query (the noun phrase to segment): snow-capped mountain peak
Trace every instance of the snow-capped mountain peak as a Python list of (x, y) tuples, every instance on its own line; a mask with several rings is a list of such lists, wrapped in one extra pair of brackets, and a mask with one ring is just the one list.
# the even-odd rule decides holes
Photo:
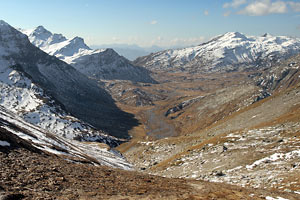
[(77, 50), (82, 49), (91, 50), (85, 43), (83, 38), (79, 37), (75, 36), (77, 37), (75, 37), (69, 40), (69, 44), (68, 44), (69, 46), (68, 47), (64, 47), (64, 48), (68, 48), (77, 49)]
[(274, 36), (269, 33), (266, 33), (261, 36), (263, 37), (272, 37)]
[(31, 43), (27, 40), (27, 36), (21, 33), (5, 22), (4, 21), (0, 21), (0, 65), (4, 65), (9, 64), (11, 65), (16, 64), (10, 59), (5, 59), (5, 61), (1, 58), (9, 55), (13, 53), (13, 54), (17, 54), (19, 53), (21, 48)]
[(149, 75), (150, 72), (144, 68), (132, 65), (130, 61), (116, 53), (113, 49), (101, 49), (93, 50), (86, 45), (83, 38), (77, 37), (69, 39), (60, 34), (53, 34), (41, 26), (40, 26), (35, 29), (31, 31), (26, 30), (22, 30), (23, 33), (27, 35), (32, 44), (38, 47), (47, 53), (54, 56), (71, 65), (78, 70), (84, 74), (90, 77), (101, 79), (109, 79), (130, 80), (136, 82), (155, 82)]
[(42, 39), (48, 39), (52, 34), (51, 32), (47, 30), (42, 26), (37, 26), (39, 27), (36, 27), (32, 33), (32, 35), (35, 35), (33, 36), (38, 37)]
[[(7, 23), (5, 21), (1, 20), (0, 21), (0, 38), (3, 40), (5, 40), (5, 42), (9, 41), (9, 39), (25, 39), (26, 37), (26, 36), (15, 29)], [(14, 42), (12, 41), (8, 44), (12, 44)]]
[(218, 36), (207, 42), (194, 47), (191, 47), (182, 49), (162, 51), (151, 55), (139, 58), (134, 62), (137, 64), (143, 66), (149, 69), (174, 71), (203, 72), (229, 71), (236, 70), (242, 70), (255, 67), (262, 65), (265, 66), (269, 66), (273, 63), (279, 61), (280, 59), (287, 58), (295, 54), (300, 52), (300, 39), (284, 36), (273, 36), (269, 34), (261, 36), (248, 36), (238, 32), (229, 32), (222, 35)]
[(229, 32), (225, 33), (222, 37), (225, 39), (234, 39), (232, 38), (246, 40), (248, 39), (247, 36), (239, 32)]
[(9, 27), (10, 25), (4, 21), (2, 20), (0, 20), (0, 29), (3, 30), (5, 28)]

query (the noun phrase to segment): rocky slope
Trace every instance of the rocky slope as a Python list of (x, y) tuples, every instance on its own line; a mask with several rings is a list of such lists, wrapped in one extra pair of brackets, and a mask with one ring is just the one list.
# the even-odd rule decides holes
[(229, 32), (197, 46), (181, 49), (163, 51), (139, 58), (135, 60), (136, 64), (151, 70), (158, 70), (178, 72), (220, 72), (233, 71), (251, 69), (259, 67), (267, 67), (274, 63), (291, 56), (300, 52), (300, 39), (283, 36), (273, 36), (266, 34), (260, 37), (251, 36), (247, 36), (238, 32)]
[(66, 159), (81, 163), (87, 163), (95, 165), (104, 165), (112, 167), (116, 167), (126, 169), (132, 169), (132, 167), (119, 153), (112, 149), (107, 145), (102, 145), (99, 143), (91, 143), (89, 144), (65, 138), (60, 135), (51, 133), (47, 130), (41, 128), (24, 121), (23, 119), (19, 117), (14, 113), (9, 111), (1, 106), (0, 109), (0, 129), (1, 133), (0, 135), (1, 141), (0, 145), (2, 152), (4, 147), (4, 152), (12, 148), (26, 147), (35, 152), (41, 152), (43, 151), (61, 156)]
[[(200, 199), (252, 199), (285, 199), (296, 200), (298, 196), (284, 192), (272, 191), (257, 189), (247, 189), (231, 185), (183, 179), (173, 179), (144, 174), (137, 172), (120, 170), (107, 167), (76, 163), (77, 162), (84, 162), (91, 163), (91, 158), (84, 159), (80, 158), (75, 162), (70, 157), (66, 159), (65, 155), (71, 152), (64, 149), (64, 154), (52, 155), (63, 148), (52, 150), (52, 153), (41, 147), (46, 144), (32, 142), (21, 138), (24, 134), (39, 136), (36, 131), (31, 129), (25, 130), (20, 130), (19, 124), (16, 126), (3, 120), (1, 115), (0, 140), (0, 199), (12, 199), (16, 200), (27, 199), (111, 199)], [(78, 153), (77, 156), (83, 156), (77, 152), (73, 151), (72, 153)], [(18, 131), (16, 136), (14, 132)]]
[(71, 65), (84, 74), (90, 77), (98, 79), (104, 79), (111, 80), (115, 79), (122, 80), (129, 80), (135, 82), (148, 82), (152, 83), (155, 82), (151, 77), (149, 71), (144, 68), (133, 65), (130, 61), (123, 57), (119, 55), (112, 49), (103, 49), (93, 50), (88, 47), (84, 42), (82, 38), (77, 37), (70, 39), (65, 38), (62, 34), (53, 34), (41, 26), (40, 26), (32, 30), (21, 30), (24, 34), (28, 35), (29, 40), (35, 45), (47, 53), (51, 55), (55, 56), (60, 59)]
[[(161, 176), (187, 178), (217, 182), (223, 182), (245, 187), (260, 188), (267, 188), (279, 191), (285, 191), (300, 197), (299, 136), (300, 128), (299, 122), (300, 116), (299, 108), (300, 92), (300, 55), (296, 55), (275, 65), (270, 70), (258, 70), (241, 73), (236, 72), (199, 75), (181, 74), (176, 73), (176, 79), (171, 82), (177, 92), (176, 96), (168, 97), (166, 102), (159, 102), (154, 113), (160, 116), (160, 120), (173, 125), (179, 136), (175, 137), (166, 137), (162, 139), (149, 141), (151, 134), (133, 142), (129, 145), (125, 144), (119, 147), (128, 160), (135, 163), (143, 171)], [(165, 130), (158, 126), (157, 132), (153, 131), (153, 138), (164, 134)], [(190, 92), (183, 88), (190, 87)], [(262, 96), (266, 91), (268, 95)], [(166, 86), (171, 87), (167, 82)], [(149, 123), (149, 119), (145, 124)]]
[(113, 137), (109, 136), (102, 131), (98, 131), (88, 124), (72, 116), (65, 111), (57, 101), (50, 96), (40, 87), (34, 83), (23, 73), (12, 67), (1, 69), (0, 82), (0, 92), (1, 98), (0, 105), (4, 107), (8, 110), (18, 115), (28, 122), (38, 126), (50, 132), (64, 137), (70, 139), (74, 139), (86, 141), (96, 141), (103, 142), (111, 146), (117, 146), (121, 141)]
[[(99, 87), (96, 82), (92, 81), (69, 65), (58, 59), (45, 53), (38, 48), (31, 44), (27, 37), (3, 21), (0, 22), (0, 69), (3, 75), (2, 77), (4, 82), (11, 75), (16, 74), (17, 79), (21, 77), (17, 74), (23, 74), (30, 82), (24, 82), (20, 81), (21, 87), (16, 79), (11, 82), (16, 82), (18, 89), (22, 88), (22, 83), (26, 89), (31, 82), (38, 86), (42, 88), (44, 92), (56, 100), (56, 103), (60, 103), (62, 108), (76, 117), (87, 122), (96, 127), (108, 132), (113, 135), (126, 138), (128, 129), (137, 123), (133, 116), (122, 111), (115, 105), (113, 100), (107, 92)], [(22, 97), (18, 97), (17, 100), (22, 100)], [(125, 124), (123, 119), (127, 120)]]

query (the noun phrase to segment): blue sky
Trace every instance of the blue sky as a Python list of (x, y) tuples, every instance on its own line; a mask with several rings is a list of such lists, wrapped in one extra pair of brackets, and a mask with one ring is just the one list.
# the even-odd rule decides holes
[(0, 8), (0, 18), (4, 20), (15, 27), (27, 28), (31, 28), (42, 25), (52, 32), (61, 33), (68, 37), (81, 36), (90, 45), (113, 44), (117, 43), (128, 44), (137, 44), (141, 46), (147, 46), (156, 45), (160, 46), (195, 45), (205, 41), (217, 35), (232, 31), (238, 31), (250, 35), (261, 35), (267, 32), (276, 35), (284, 35), (300, 37), (300, 0), (188, 0), (50, 0), (2, 0)]

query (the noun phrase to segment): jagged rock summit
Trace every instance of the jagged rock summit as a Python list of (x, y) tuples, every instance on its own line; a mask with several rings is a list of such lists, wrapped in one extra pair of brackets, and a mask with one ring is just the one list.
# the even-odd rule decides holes
[(289, 57), (300, 52), (300, 39), (284, 36), (273, 36), (269, 34), (266, 34), (262, 36), (248, 36), (238, 32), (229, 32), (225, 34), (218, 36), (207, 42), (193, 47), (174, 50), (167, 50), (152, 54), (148, 56), (142, 57), (135, 60), (135, 64), (146, 67), (147, 69), (154, 70), (158, 70), (178, 72), (180, 71), (191, 72), (215, 72), (236, 71), (240, 71), (253, 68), (260, 66), (268, 67), (273, 63)]
[(90, 77), (98, 79), (102, 79), (111, 80), (115, 79), (122, 80), (129, 80), (134, 82), (138, 82), (155, 83), (155, 80), (151, 79), (150, 73), (147, 69), (133, 65), (130, 61), (116, 53), (113, 49), (101, 49), (93, 50), (87, 46), (84, 42), (83, 38), (77, 37), (70, 39), (65, 38), (62, 34), (53, 34), (42, 26), (38, 26), (37, 28), (30, 30), (21, 30), (24, 34), (28, 35), (29, 40), (35, 45), (47, 53), (51, 55), (55, 56), (60, 59), (71, 65), (78, 70), (84, 74)]
[[(68, 113), (112, 135), (124, 138), (128, 137), (127, 132), (131, 127), (137, 123), (133, 116), (122, 111), (115, 105), (114, 101), (111, 97), (105, 90), (100, 88), (95, 81), (91, 80), (68, 64), (42, 51), (30, 43), (27, 36), (15, 29), (5, 22), (1, 20), (0, 27), (0, 62), (1, 80), (3, 87), (7, 83), (14, 82), (8, 77), (15, 74), (18, 79), (26, 80), (23, 84), (22, 81), (14, 81), (18, 84), (18, 90), (25, 94), (22, 88), (30, 88), (31, 84), (25, 83), (33, 83), (46, 94), (55, 100), (58, 105)], [(25, 97), (21, 95), (16, 102), (18, 105)], [(48, 33), (40, 27), (39, 27), (40, 33)], [(38, 34), (44, 36), (48, 34)], [(13, 83), (13, 87), (17, 86)], [(124, 119), (127, 120), (125, 124)], [(3, 103), (9, 101), (3, 101)]]

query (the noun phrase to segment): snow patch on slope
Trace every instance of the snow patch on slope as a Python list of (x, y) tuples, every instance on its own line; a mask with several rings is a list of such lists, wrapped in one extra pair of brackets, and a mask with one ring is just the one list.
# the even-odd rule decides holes
[(1, 141), (0, 139), (0, 146), (11, 146), (9, 145), (11, 144), (6, 141)]
[[(81, 159), (88, 158), (86, 157), (95, 159), (94, 164), (97, 165), (103, 165), (130, 170), (132, 169), (132, 165), (129, 164), (122, 155), (111, 149), (101, 148), (98, 143), (92, 144), (87, 144), (80, 142), (64, 138), (58, 135), (52, 134), (45, 130), (41, 128), (24, 121), (23, 119), (15, 115), (14, 113), (7, 110), (4, 107), (0, 106), (0, 127), (5, 129), (23, 139), (28, 141), (32, 144), (37, 148), (44, 151), (59, 155), (62, 155), (75, 158), (76, 157)], [(5, 145), (4, 141), (0, 146), (3, 144)]]

